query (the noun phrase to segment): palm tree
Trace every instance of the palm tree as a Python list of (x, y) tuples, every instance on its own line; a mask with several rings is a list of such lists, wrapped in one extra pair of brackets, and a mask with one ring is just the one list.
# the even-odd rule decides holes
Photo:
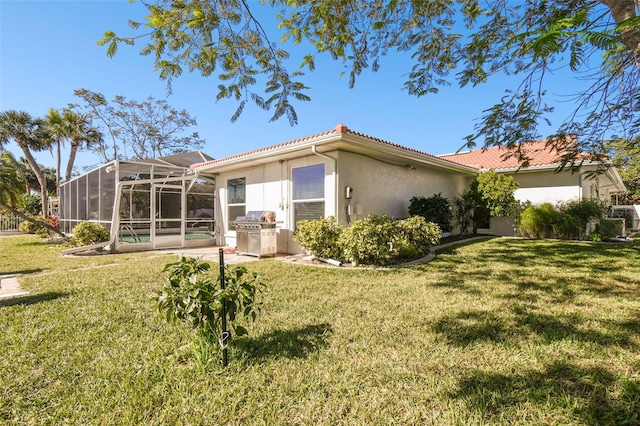
[(20, 175), (19, 171), (22, 166), (13, 156), (10, 152), (3, 150), (0, 153), (0, 207), (25, 220), (36, 223), (64, 237), (65, 235), (58, 229), (45, 222), (36, 222), (33, 218), (26, 215), (15, 207), (19, 204), (19, 199), (23, 192), (24, 183)]
[(58, 175), (57, 186), (59, 189), (60, 179), (60, 146), (63, 141), (67, 140), (70, 144), (70, 151), (65, 174), (65, 181), (70, 181), (76, 156), (78, 150), (84, 147), (88, 147), (96, 143), (102, 142), (103, 136), (97, 127), (93, 127), (91, 117), (87, 114), (78, 113), (71, 109), (66, 108), (61, 111), (51, 109), (47, 117), (49, 128), (53, 138), (57, 143), (57, 167)]
[(95, 144), (103, 142), (103, 135), (97, 127), (93, 126), (91, 117), (87, 114), (81, 114), (69, 109), (64, 109), (63, 118), (67, 124), (68, 130), (68, 135), (70, 143), (70, 151), (65, 174), (65, 181), (70, 181), (76, 156), (78, 150), (84, 148), (89, 147)]
[[(64, 124), (62, 116), (58, 110), (51, 108), (45, 119), (52, 139), (56, 146), (56, 195), (59, 195), (61, 163), (61, 145), (63, 140), (67, 138)], [(51, 150), (53, 148), (53, 144), (50, 147)]]
[(9, 110), (0, 113), (0, 145), (6, 144), (10, 140), (14, 140), (23, 152), (31, 169), (35, 174), (39, 183), (42, 200), (42, 211), (43, 217), (47, 217), (47, 203), (48, 197), (46, 179), (40, 167), (33, 156), (31, 150), (40, 151), (47, 148), (50, 144), (50, 137), (46, 129), (45, 123), (42, 119), (34, 118), (28, 113), (23, 111)]
[(0, 152), (0, 205), (4, 208), (15, 207), (18, 203), (19, 199), (23, 193), (23, 182), (18, 171), (21, 166), (19, 164), (10, 152), (4, 150)]

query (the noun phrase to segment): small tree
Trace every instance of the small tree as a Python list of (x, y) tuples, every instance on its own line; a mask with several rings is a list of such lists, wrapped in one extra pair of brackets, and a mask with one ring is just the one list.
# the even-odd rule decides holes
[(10, 152), (0, 150), (0, 208), (10, 212), (28, 222), (36, 228), (45, 228), (49, 231), (64, 237), (64, 234), (57, 228), (51, 225), (41, 217), (37, 219), (30, 215), (25, 213), (21, 207), (24, 184), (19, 172), (20, 165)]
[(453, 217), (459, 228), (460, 234), (468, 232), (469, 228), (474, 222), (474, 212), (475, 206), (474, 195), (470, 190), (455, 198), (453, 204)]
[[(166, 280), (161, 291), (152, 296), (160, 313), (170, 322), (188, 322), (197, 333), (196, 355), (205, 368), (212, 358), (210, 354), (221, 349), (215, 343), (220, 342), (220, 346), (226, 345), (232, 335), (241, 336), (247, 334), (247, 329), (241, 324), (240, 319), (255, 321), (262, 305), (258, 300), (258, 295), (264, 286), (257, 273), (249, 273), (244, 266), (224, 267), (226, 289), (221, 289), (221, 281), (210, 274), (210, 264), (199, 259), (182, 257), (176, 262), (167, 264), (164, 269)], [(222, 336), (222, 325), (223, 305), (225, 305), (231, 331), (229, 336)]]
[(462, 233), (469, 227), (468, 221), (471, 220), (472, 231), (475, 235), (479, 226), (491, 217), (509, 216), (513, 213), (517, 205), (514, 192), (519, 186), (518, 182), (511, 176), (502, 174), (498, 174), (493, 170), (480, 173), (471, 183), (468, 191), (464, 193), (456, 203), (456, 217)]
[(489, 211), (490, 216), (495, 217), (502, 217), (511, 215), (516, 207), (516, 200), (514, 196), (514, 191), (519, 188), (519, 183), (511, 176), (497, 173), (492, 169), (479, 174), (476, 179), (478, 183), (477, 189), (484, 204)]

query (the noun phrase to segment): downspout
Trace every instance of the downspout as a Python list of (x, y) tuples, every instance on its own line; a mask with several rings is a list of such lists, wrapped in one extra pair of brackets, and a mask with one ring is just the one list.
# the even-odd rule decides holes
[(316, 145), (312, 145), (311, 147), (313, 154), (333, 161), (334, 165), (334, 171), (335, 199), (335, 203), (334, 208), (336, 220), (339, 222), (339, 195), (340, 191), (338, 189), (338, 162), (337, 158), (332, 157), (328, 155), (318, 152), (316, 148)]
[(578, 199), (580, 202), (583, 198), (583, 174), (582, 172), (578, 174), (579, 181), (578, 179)]

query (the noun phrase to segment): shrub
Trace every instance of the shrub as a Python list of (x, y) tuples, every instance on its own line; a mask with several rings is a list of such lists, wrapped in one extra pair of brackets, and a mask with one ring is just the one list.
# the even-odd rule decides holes
[(452, 210), (449, 200), (439, 193), (427, 198), (423, 197), (415, 197), (411, 198), (408, 211), (411, 216), (421, 216), (428, 221), (436, 223), (443, 232), (450, 232), (452, 229), (451, 225), (452, 217)]
[(469, 227), (473, 224), (474, 199), (471, 191), (467, 191), (462, 196), (454, 198), (454, 218), (459, 228), (460, 235), (468, 232)]
[(554, 231), (558, 238), (569, 239), (581, 239), (589, 222), (603, 218), (606, 209), (601, 201), (594, 199), (584, 199), (579, 201), (572, 201), (560, 204), (558, 208), (559, 213), (559, 220), (555, 222)]
[(74, 244), (78, 246), (84, 246), (98, 243), (108, 241), (110, 236), (108, 230), (98, 223), (92, 222), (81, 222), (72, 229)]
[(397, 251), (398, 231), (392, 220), (386, 215), (379, 216), (371, 214), (365, 218), (358, 220), (350, 227), (344, 230), (339, 237), (339, 244), (342, 248), (345, 260), (351, 261), (355, 265), (363, 264), (380, 265), (385, 265), (392, 264), (395, 260), (395, 255)]
[[(520, 224), (519, 228), (522, 234), (528, 236), (536, 238), (543, 238), (551, 236), (562, 239), (581, 239), (589, 223), (602, 218), (605, 212), (605, 207), (600, 201), (592, 199), (586, 199), (579, 201), (572, 201), (559, 204), (555, 207), (549, 203), (544, 203), (538, 206), (528, 206), (521, 212), (519, 220)], [(599, 235), (606, 238), (603, 232), (598, 232)]]
[(544, 203), (536, 207), (532, 205), (526, 207), (520, 214), (519, 221), (519, 228), (521, 233), (526, 236), (534, 238), (543, 238), (551, 236), (554, 224), (558, 221), (558, 213), (552, 204), (548, 203)]
[(338, 223), (334, 216), (326, 219), (312, 220), (301, 220), (296, 225), (296, 231), (293, 238), (301, 247), (317, 257), (330, 259), (343, 260), (343, 256), (341, 248), (338, 243), (338, 241), (343, 229)]
[(19, 224), (19, 231), (30, 234), (35, 234), (41, 236), (48, 236), (48, 230), (42, 225), (46, 222), (42, 217), (31, 215), (26, 215), (32, 219), (30, 220), (25, 220)]
[(612, 238), (622, 235), (622, 221), (614, 220), (601, 219), (599, 223), (596, 225), (594, 230), (591, 235), (592, 237), (592, 241), (596, 241), (593, 238), (593, 234), (599, 234), (601, 237), (601, 241), (607, 241)]
[(398, 230), (400, 238), (398, 240), (399, 250), (398, 255), (402, 258), (412, 258), (421, 257), (427, 254), (431, 247), (439, 243), (441, 236), (441, 231), (437, 224), (431, 222), (427, 222), (422, 216), (414, 216), (410, 218), (397, 221), (396, 226)]

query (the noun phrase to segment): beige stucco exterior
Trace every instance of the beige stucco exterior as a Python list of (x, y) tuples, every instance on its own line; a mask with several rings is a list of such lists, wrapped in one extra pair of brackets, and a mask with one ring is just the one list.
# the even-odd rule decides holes
[[(293, 168), (324, 164), (325, 174), (325, 217), (334, 216), (344, 225), (372, 214), (386, 214), (393, 218), (403, 218), (408, 216), (409, 201), (412, 197), (433, 195), (439, 193), (448, 198), (454, 198), (466, 188), (473, 177), (472, 173), (453, 173), (428, 167), (411, 166), (386, 162), (360, 154), (337, 150), (315, 153), (309, 150), (307, 155), (289, 159), (276, 158), (272, 161), (251, 167), (239, 167), (232, 171), (216, 174), (217, 191), (216, 198), (216, 239), (220, 245), (236, 246), (236, 232), (230, 224), (236, 217), (230, 217), (227, 205), (227, 183), (229, 179), (246, 178), (246, 211), (257, 210), (270, 210), (276, 212), (278, 253), (297, 253), (302, 251), (292, 238), (295, 227), (291, 198)], [(347, 186), (352, 188), (351, 200), (346, 198), (344, 192)]]

